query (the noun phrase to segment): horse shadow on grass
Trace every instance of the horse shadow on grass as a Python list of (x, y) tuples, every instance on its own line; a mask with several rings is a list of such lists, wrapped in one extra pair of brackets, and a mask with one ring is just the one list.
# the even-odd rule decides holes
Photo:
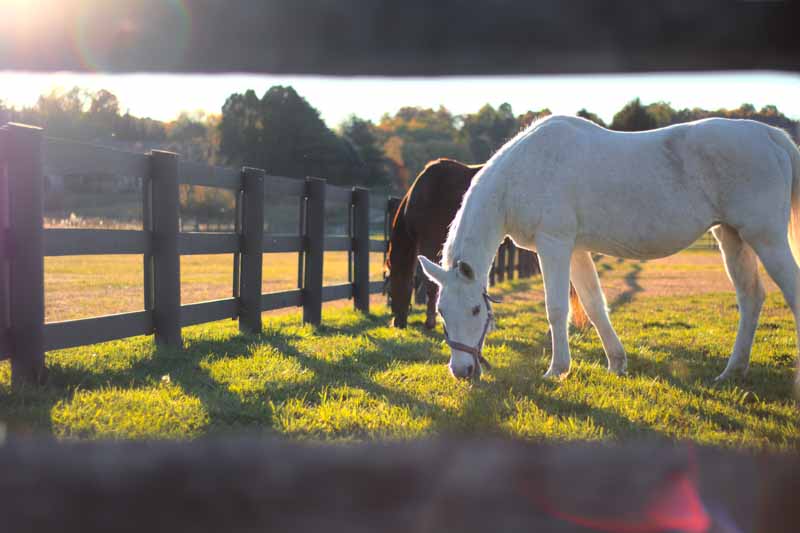
[(732, 409), (742, 416), (738, 419), (719, 412), (702, 411), (690, 404), (687, 409), (697, 415), (708, 420), (724, 431), (739, 431), (746, 428), (740, 419), (756, 414), (759, 418), (770, 417), (782, 423), (793, 424), (797, 420), (790, 415), (767, 411), (754, 404), (754, 400), (773, 402), (783, 402), (792, 397), (792, 374), (790, 370), (753, 362), (746, 377), (732, 379), (718, 384), (713, 380), (724, 368), (726, 362), (725, 358), (709, 357), (704, 351), (688, 349), (684, 346), (668, 344), (651, 346), (655, 350), (668, 353), (670, 357), (658, 361), (648, 358), (643, 358), (634, 353), (629, 353), (629, 374), (661, 380), (674, 388), (697, 397), (714, 400), (716, 391), (735, 391), (739, 400), (732, 402), (726, 398), (718, 398), (717, 401), (724, 402), (727, 409)]
[(609, 305), (611, 309), (616, 309), (630, 303), (636, 295), (645, 289), (640, 285), (639, 280), (642, 271), (641, 260), (640, 262), (631, 264), (631, 270), (625, 275), (623, 279), (626, 285), (625, 290), (616, 296), (614, 300)]

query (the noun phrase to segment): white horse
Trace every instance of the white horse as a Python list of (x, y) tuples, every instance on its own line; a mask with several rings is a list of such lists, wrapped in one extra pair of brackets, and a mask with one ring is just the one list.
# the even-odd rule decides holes
[(797, 322), (800, 317), (800, 270), (795, 259), (800, 243), (800, 152), (786, 132), (751, 120), (707, 119), (645, 132), (631, 133), (610, 131), (578, 117), (551, 116), (531, 126), (502, 147), (474, 179), (449, 230), (441, 266), (419, 256), (426, 275), (441, 287), (437, 309), (445, 323), (447, 339), (451, 347), (450, 369), (455, 377), (479, 377), (482, 344), (491, 322), (491, 308), (485, 292), (492, 257), (504, 236), (509, 235), (518, 246), (538, 252), (544, 281), (546, 310), (552, 338), (552, 360), (545, 377), (564, 378), (571, 368), (567, 329), (570, 277), (583, 305), (602, 342), (610, 372), (621, 374), (626, 371), (627, 355), (610, 321), (591, 252), (636, 259), (660, 258), (683, 250), (711, 227), (721, 248), (726, 269), (735, 287), (740, 314), (737, 338), (721, 380), (747, 371), (753, 339), (765, 292), (759, 277), (757, 256), (780, 288)]

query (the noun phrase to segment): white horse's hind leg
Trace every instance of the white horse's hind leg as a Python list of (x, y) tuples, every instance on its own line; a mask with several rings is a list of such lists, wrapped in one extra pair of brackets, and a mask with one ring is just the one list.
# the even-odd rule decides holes
[(734, 285), (740, 314), (738, 329), (733, 351), (723, 372), (716, 380), (724, 380), (734, 376), (743, 376), (748, 370), (751, 350), (759, 316), (765, 296), (765, 291), (758, 272), (758, 264), (756, 255), (751, 247), (743, 241), (736, 230), (726, 225), (721, 225), (711, 230), (720, 245), (727, 273)]
[(796, 329), (797, 342), (800, 342), (800, 271), (789, 246), (786, 234), (785, 233), (772, 241), (761, 241), (755, 240), (749, 241), (755, 250), (768, 273), (780, 288), (787, 304), (790, 308), (794, 316)]
[(569, 310), (570, 258), (572, 254), (572, 245), (542, 235), (537, 237), (537, 251), (539, 255), (545, 291), (545, 301), (548, 321), (550, 326), (552, 342), (552, 357), (550, 366), (545, 375), (546, 378), (563, 378), (569, 373), (571, 360), (569, 351), (567, 330)]
[(626, 370), (627, 360), (624, 349), (609, 319), (606, 303), (594, 263), (589, 252), (580, 251), (573, 254), (571, 264), (571, 271), (572, 281), (587, 315), (598, 333), (608, 360), (608, 370), (617, 374), (624, 374)]

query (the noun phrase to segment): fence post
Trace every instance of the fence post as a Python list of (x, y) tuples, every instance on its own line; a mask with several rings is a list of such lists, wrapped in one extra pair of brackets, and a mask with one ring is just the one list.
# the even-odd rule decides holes
[(520, 279), (527, 278), (531, 277), (531, 252), (524, 249), (520, 249), (518, 253), (518, 270)]
[(507, 271), (507, 276), (508, 280), (513, 280), (515, 277), (515, 270), (516, 247), (513, 242), (509, 239), (507, 248), (507, 258), (508, 262)]
[(496, 273), (497, 281), (501, 283), (505, 280), (506, 260), (506, 252), (508, 240), (504, 240), (499, 247), (497, 253), (497, 262)]
[(180, 320), (180, 257), (178, 247), (179, 218), (178, 157), (175, 153), (153, 150), (151, 154), (151, 171), (152, 203), (151, 210), (153, 226), (152, 231), (153, 273), (153, 319), (155, 339), (158, 344), (176, 348), (182, 347)]
[(368, 314), (370, 297), (369, 284), (369, 256), (370, 249), (369, 218), (369, 190), (361, 187), (353, 187), (354, 218), (353, 231), (354, 265), (354, 292), (354, 308)]
[(10, 278), (9, 302), (11, 311), (10, 328), (12, 385), (42, 384), (46, 378), (44, 351), (44, 256), (43, 201), (44, 180), (42, 166), (42, 129), (13, 123), (7, 126), (7, 149), (9, 202)]
[(0, 361), (11, 358), (11, 350), (9, 332), (9, 318), (10, 314), (9, 297), (10, 286), (8, 275), (9, 271), (10, 249), (8, 239), (9, 233), (9, 212), (10, 206), (7, 175), (6, 170), (6, 162), (8, 154), (7, 145), (8, 128), (0, 125)]
[(264, 218), (265, 171), (258, 169), (245, 167), (242, 171), (242, 184), (244, 193), (243, 208), (243, 233), (242, 237), (239, 298), (240, 305), (239, 324), (240, 331), (260, 334), (262, 325), (261, 312), (262, 272), (262, 250)]
[(326, 180), (317, 178), (306, 177), (306, 195), (307, 199), (306, 214), (305, 254), (303, 297), (303, 322), (317, 325), (321, 324), (324, 247), (324, 224)]

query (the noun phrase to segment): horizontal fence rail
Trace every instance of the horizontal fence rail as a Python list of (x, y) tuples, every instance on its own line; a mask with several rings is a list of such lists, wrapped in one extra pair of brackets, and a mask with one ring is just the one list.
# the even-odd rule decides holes
[(240, 251), (240, 244), (241, 236), (236, 233), (212, 233), (186, 232), (178, 234), (178, 246), (179, 254), (184, 255), (215, 254), (235, 253)]
[[(363, 189), (333, 186), (318, 178), (296, 179), (268, 175), (260, 169), (234, 169), (178, 160), (177, 154), (155, 151), (149, 154), (130, 153), (110, 148), (43, 136), (41, 130), (11, 123), (0, 128), (0, 353), (0, 359), (11, 356), (14, 383), (40, 381), (44, 373), (44, 352), (143, 335), (155, 335), (156, 342), (175, 348), (182, 347), (181, 328), (226, 319), (238, 319), (241, 330), (260, 332), (261, 312), (302, 306), (304, 322), (321, 323), (321, 303), (351, 298), (358, 310), (369, 311), (369, 295), (383, 292), (384, 281), (369, 281), (369, 253), (386, 253), (387, 240), (370, 239), (369, 209), (387, 210), (388, 197)], [(29, 267), (7, 268), (16, 261), (20, 265), (41, 265), (44, 256), (108, 255), (113, 253), (143, 256), (143, 310), (82, 319), (45, 323), (43, 270)], [(141, 179), (143, 230), (43, 228), (43, 176), (119, 177)], [(180, 305), (180, 255), (231, 254), (234, 264), (231, 297)], [(215, 187), (235, 192), (235, 231), (219, 232), (180, 232), (180, 186)], [(262, 255), (266, 253), (298, 253), (298, 286), (290, 290), (262, 293)], [(264, 220), (271, 207), (284, 205), (288, 196), (300, 207), (301, 217), (297, 234), (276, 234), (264, 232)], [(348, 282), (325, 286), (321, 281), (325, 251), (348, 253)], [(325, 207), (341, 212), (347, 221), (347, 235), (325, 235)], [(16, 194), (20, 201), (12, 205), (5, 187)]]
[(131, 230), (63, 229), (57, 229), (49, 228), (44, 230), (45, 256), (97, 255), (114, 254), (145, 254), (151, 252), (151, 240), (149, 234), (143, 231)]
[(279, 253), (294, 252), (302, 252), (304, 248), (304, 241), (303, 236), (265, 235), (262, 242), (262, 251), (265, 252)]
[(113, 175), (143, 178), (149, 175), (149, 169), (150, 161), (147, 155), (122, 151), (115, 149), (61, 139), (49, 138), (45, 137), (43, 145), (43, 169), (45, 174), (62, 176), (75, 175)]
[(153, 330), (153, 322), (152, 311), (138, 311), (136, 312), (124, 313), (84, 319), (48, 323), (44, 325), (45, 341), (45, 350), (53, 350), (110, 341), (128, 337), (151, 334)]
[(194, 303), (181, 306), (181, 318), (180, 322), (183, 327), (237, 317), (239, 312), (239, 304), (237, 298), (227, 298), (223, 299)]
[(184, 185), (203, 186), (238, 190), (241, 185), (240, 171), (236, 169), (210, 166), (203, 164), (188, 162), (181, 162), (179, 174), (179, 184)]
[(280, 309), (294, 306), (298, 307), (303, 305), (302, 290), (299, 289), (284, 291), (267, 293), (261, 294), (261, 305), (262, 311), (267, 311)]

